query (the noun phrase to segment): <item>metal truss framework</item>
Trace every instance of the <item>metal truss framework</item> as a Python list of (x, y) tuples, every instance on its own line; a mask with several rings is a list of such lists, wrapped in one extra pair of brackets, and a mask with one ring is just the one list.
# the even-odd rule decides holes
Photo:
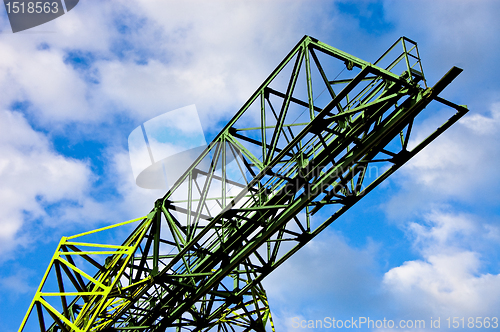
[[(292, 50), (215, 138), (207, 148), (155, 206), (147, 217), (62, 239), (19, 330), (23, 331), (30, 316), (38, 316), (40, 331), (164, 331), (170, 329), (196, 331), (274, 330), (268, 303), (261, 281), (269, 274), (465, 114), (467, 109), (439, 97), (440, 93), (462, 70), (454, 67), (432, 87), (427, 87), (416, 43), (405, 37), (398, 40), (382, 57), (372, 64), (306, 36)], [(412, 130), (415, 119), (434, 100), (451, 109), (454, 114), (429, 136), (418, 143)], [(74, 241), (79, 238), (129, 227), (132, 222), (139, 223), (123, 243), (116, 245)], [(385, 170), (382, 174), (371, 175), (370, 169)]]

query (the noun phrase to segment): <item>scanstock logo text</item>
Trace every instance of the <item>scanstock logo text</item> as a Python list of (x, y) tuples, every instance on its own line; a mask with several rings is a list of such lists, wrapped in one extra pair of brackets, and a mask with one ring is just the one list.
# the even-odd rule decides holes
[(4, 2), (8, 17), (12, 30), (14, 33), (32, 28), (33, 27), (43, 24), (67, 13), (78, 4), (79, 0), (44, 0), (40, 1), (26, 0), (22, 1), (4, 0)]

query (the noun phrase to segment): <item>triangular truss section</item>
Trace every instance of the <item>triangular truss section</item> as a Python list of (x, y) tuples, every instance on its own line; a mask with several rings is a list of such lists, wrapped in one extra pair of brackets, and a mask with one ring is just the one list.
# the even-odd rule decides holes
[[(454, 67), (432, 87), (427, 87), (416, 43), (405, 37), (400, 38), (378, 61), (370, 63), (306, 36), (292, 50), (173, 186), (121, 245), (96, 245), (76, 241), (77, 237), (63, 238), (26, 316), (36, 311), (41, 331), (149, 331), (254, 331), (274, 330), (266, 294), (260, 282), (269, 274), (465, 114), (468, 109), (441, 98), (439, 94), (462, 70)], [(452, 110), (454, 114), (427, 138), (417, 141), (414, 126), (420, 114), (437, 102)], [(98, 270), (93, 274), (78, 268), (78, 261)], [(49, 298), (59, 299), (59, 303), (51, 304)], [(90, 256), (107, 256), (99, 260)], [(51, 285), (55, 290), (45, 290)]]

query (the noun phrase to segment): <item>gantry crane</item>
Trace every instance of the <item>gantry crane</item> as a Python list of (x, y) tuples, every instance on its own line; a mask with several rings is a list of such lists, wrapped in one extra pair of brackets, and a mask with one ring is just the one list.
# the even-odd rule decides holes
[[(439, 94), (462, 70), (454, 66), (432, 88), (427, 85), (416, 43), (405, 37), (400, 38), (373, 64), (348, 54), (305, 35), (165, 195), (157, 201), (148, 216), (61, 239), (59, 244), (19, 330), (31, 328), (42, 331), (164, 331), (170, 329), (196, 331), (215, 329), (222, 331), (250, 330), (263, 331), (274, 328), (262, 280), (466, 113), (467, 108), (441, 98)], [(452, 110), (452, 116), (425, 139), (414, 133), (415, 120), (431, 102), (437, 102)], [(120, 243), (118, 234), (130, 234)]]

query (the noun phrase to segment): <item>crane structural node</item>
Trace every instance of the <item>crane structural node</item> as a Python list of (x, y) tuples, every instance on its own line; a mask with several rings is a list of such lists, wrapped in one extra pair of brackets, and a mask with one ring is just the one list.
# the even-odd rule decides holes
[[(468, 109), (438, 96), (463, 70), (453, 66), (433, 87), (427, 86), (416, 42), (404, 37), (400, 38), (375, 62), (369, 63), (308, 36), (304, 36), (185, 172), (157, 202), (147, 216), (61, 239), (19, 330), (48, 332), (127, 331), (155, 332), (162, 331), (258, 331), (275, 330), (262, 280), (464, 115)], [(451, 111), (451, 116), (425, 139), (418, 129), (418, 117), (432, 109), (430, 103), (437, 103)]]

